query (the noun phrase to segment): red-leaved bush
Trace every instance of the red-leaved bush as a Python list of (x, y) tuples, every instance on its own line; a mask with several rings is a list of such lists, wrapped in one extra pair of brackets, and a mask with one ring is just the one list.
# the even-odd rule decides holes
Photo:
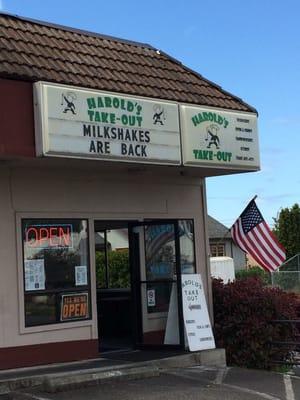
[(255, 368), (269, 369), (274, 366), (272, 360), (286, 360), (289, 355), (290, 348), (271, 345), (270, 341), (295, 341), (297, 332), (294, 326), (288, 323), (282, 324), (276, 324), (271, 321), (278, 320), (296, 319), (299, 307), (299, 301), (296, 295), (282, 291), (281, 289), (264, 286), (262, 281), (258, 278), (247, 278), (224, 284), (222, 280), (213, 279), (214, 331), (217, 347), (226, 348), (227, 364)]

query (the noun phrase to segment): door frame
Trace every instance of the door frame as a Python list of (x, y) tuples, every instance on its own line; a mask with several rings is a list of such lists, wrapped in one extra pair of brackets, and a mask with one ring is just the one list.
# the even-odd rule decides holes
[[(180, 255), (179, 228), (179, 219), (150, 219), (139, 222), (128, 222), (129, 242), (129, 258), (131, 274), (132, 299), (133, 311), (133, 315), (135, 315), (133, 331), (134, 333), (135, 347), (143, 349), (178, 349), (185, 350), (184, 320), (183, 315), (182, 290)], [(174, 229), (175, 251), (176, 289), (177, 287), (177, 311), (178, 319), (179, 341), (179, 345), (162, 344), (158, 345), (142, 343), (143, 327), (141, 292), (141, 285), (150, 282), (146, 280), (141, 281), (141, 253), (139, 243), (139, 234), (134, 232), (134, 227), (141, 227), (159, 225), (168, 225), (173, 225)]]
[[(104, 232), (105, 236), (105, 262), (106, 266), (105, 277), (108, 283), (107, 257), (107, 250), (106, 246), (107, 238), (107, 230), (119, 229), (115, 226), (123, 225), (128, 231), (128, 240), (129, 262), (130, 286), (130, 306), (131, 318), (130, 322), (132, 333), (130, 342), (130, 347), (134, 348), (136, 341), (136, 336), (135, 323), (136, 325), (134, 314), (135, 307), (134, 302), (134, 290), (132, 285), (134, 272), (132, 268), (131, 257), (130, 252), (131, 254), (130, 230), (129, 228), (132, 223), (134, 225), (140, 221), (137, 220), (129, 219), (108, 219), (95, 218), (93, 221), (93, 229), (94, 235), (98, 232)], [(112, 290), (108, 287), (101, 289), (97, 288), (96, 267), (96, 259), (95, 262), (95, 277), (96, 285), (97, 323), (98, 328), (99, 326), (99, 318), (98, 297), (98, 293), (102, 290), (103, 292)], [(100, 352), (101, 350), (101, 343), (103, 339), (102, 335), (100, 333), (101, 330), (98, 329), (98, 344)], [(102, 229), (97, 229), (97, 222), (103, 225)], [(94, 242), (94, 252), (96, 252), (96, 247)]]

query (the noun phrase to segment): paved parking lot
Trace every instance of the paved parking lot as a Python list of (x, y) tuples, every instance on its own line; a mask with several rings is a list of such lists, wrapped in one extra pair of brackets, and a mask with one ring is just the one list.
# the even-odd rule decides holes
[[(145, 379), (113, 382), (65, 392), (49, 393), (30, 391), (23, 395), (26, 400), (68, 400), (72, 397), (72, 400), (92, 400), (96, 399), (107, 400), (145, 400), (174, 399), (193, 400), (199, 399), (208, 400), (252, 400), (256, 399), (281, 400), (295, 400), (300, 399), (300, 378), (296, 376), (271, 372), (236, 368), (221, 368), (191, 367), (187, 368), (169, 370), (156, 377)], [(19, 399), (23, 397), (19, 393), (14, 397)]]

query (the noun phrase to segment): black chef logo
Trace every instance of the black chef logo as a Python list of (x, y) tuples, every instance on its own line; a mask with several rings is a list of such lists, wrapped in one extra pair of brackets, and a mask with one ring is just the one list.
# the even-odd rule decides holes
[(207, 148), (211, 148), (212, 145), (215, 145), (216, 149), (219, 149), (220, 144), (220, 140), (218, 134), (218, 132), (220, 128), (215, 124), (210, 124), (206, 129), (207, 134), (205, 140), (206, 141), (208, 141), (208, 145)]
[(153, 107), (154, 112), (153, 117), (153, 123), (154, 125), (161, 124), (159, 125), (164, 125), (164, 121), (166, 120), (166, 112), (163, 107), (164, 106), (158, 105), (160, 104), (155, 104)]
[(67, 93), (62, 93), (61, 98), (61, 106), (64, 106), (63, 113), (67, 113), (70, 111), (74, 116), (76, 113), (76, 107), (74, 103), (77, 99), (77, 97), (75, 93), (73, 92), (65, 92)]

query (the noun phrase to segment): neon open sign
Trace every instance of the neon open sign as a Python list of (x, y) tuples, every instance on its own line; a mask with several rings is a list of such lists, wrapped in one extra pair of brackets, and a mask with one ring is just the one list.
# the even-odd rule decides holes
[(72, 224), (53, 224), (49, 225), (31, 225), (25, 228), (25, 239), (27, 246), (35, 248), (66, 248), (73, 247), (72, 232)]

